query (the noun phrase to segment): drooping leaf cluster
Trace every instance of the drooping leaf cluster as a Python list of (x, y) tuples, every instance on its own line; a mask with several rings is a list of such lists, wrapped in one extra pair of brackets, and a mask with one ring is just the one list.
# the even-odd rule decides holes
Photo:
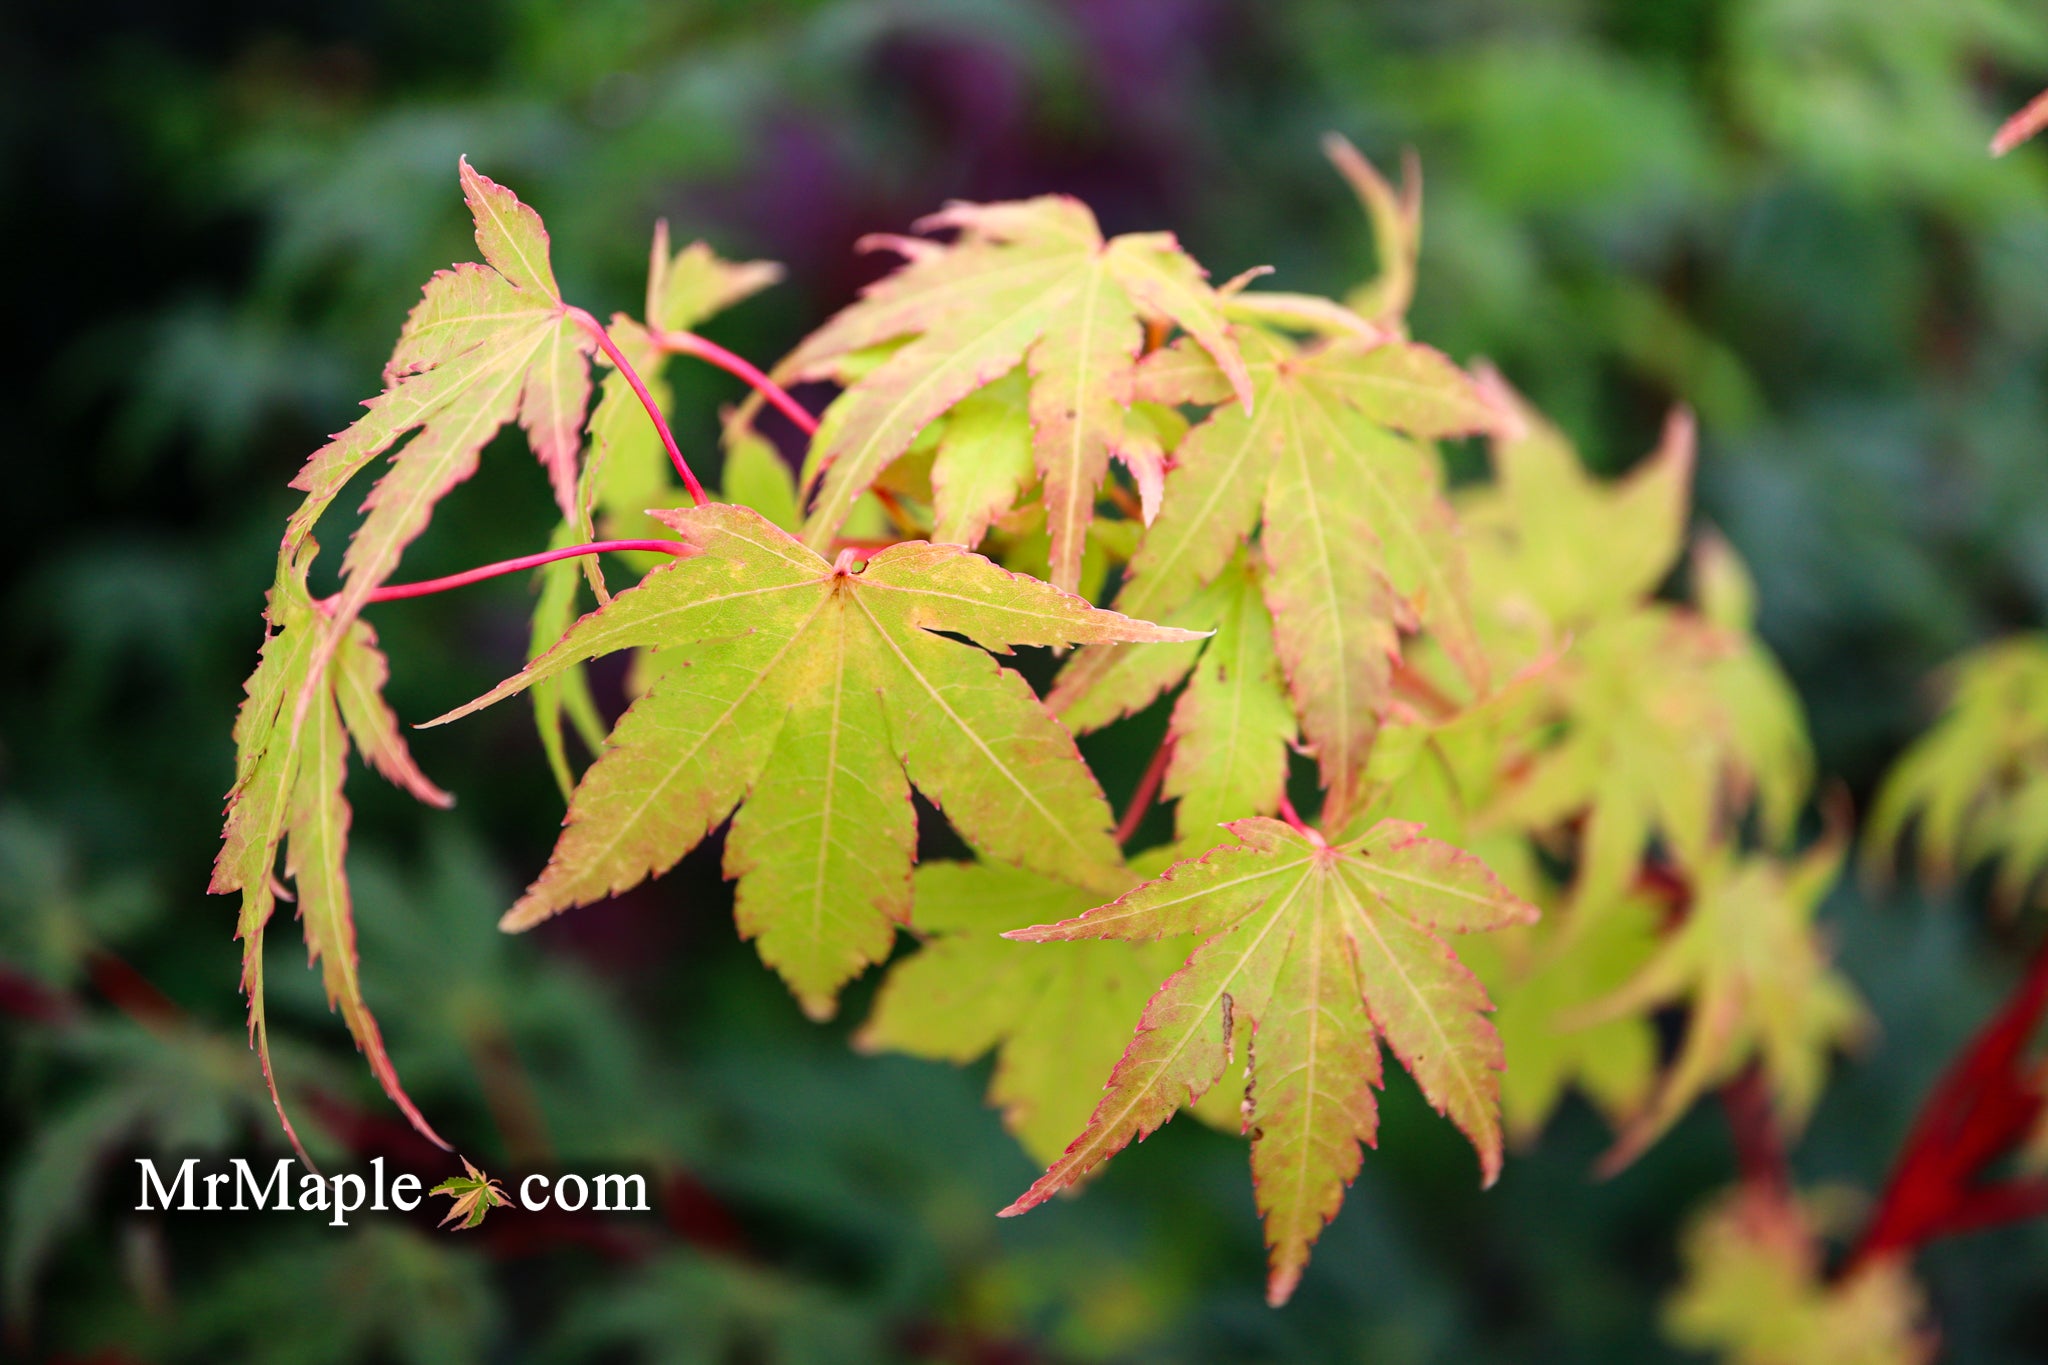
[(1995, 865), (1997, 897), (2010, 908), (2023, 903), (2048, 869), (2048, 639), (2021, 634), (1965, 656), (1949, 667), (1948, 706), (1930, 731), (1909, 748), (1889, 774), (1872, 810), (1865, 836), (1872, 872), (1882, 872), (1889, 856), (1914, 849), (1921, 874), (1945, 881), (1976, 865)]
[[(503, 425), (522, 425), (562, 515), (536, 601), (527, 667), (443, 721), (528, 691), (568, 812), (551, 858), (500, 923), (516, 931), (657, 877), (721, 828), (738, 929), (814, 1018), (832, 1014), (845, 983), (918, 940), (890, 971), (858, 1044), (962, 1062), (998, 1050), (991, 1100), (1047, 1171), (1010, 1213), (1076, 1184), (1183, 1108), (1248, 1136), (1276, 1303), (1286, 1300), (1375, 1137), (1385, 1044), (1496, 1177), (1507, 1137), (1533, 1138), (1567, 1087), (1583, 1087), (1618, 1127), (1617, 1164), (1653, 1141), (1707, 1088), (1760, 1064), (1790, 1128), (1812, 1108), (1830, 1049), (1854, 1036), (1861, 1014), (1811, 922), (1841, 857), (1839, 839), (1794, 846), (1813, 771), (1797, 701), (1751, 631), (1750, 586), (1730, 549), (1703, 537), (1687, 595), (1667, 590), (1686, 546), (1691, 424), (1675, 417), (1658, 452), (1618, 484), (1591, 478), (1568, 443), (1489, 371), (1475, 375), (1406, 335), (1422, 222), (1415, 180), (1397, 191), (1343, 144), (1331, 151), (1369, 212), (1382, 274), (1343, 301), (1250, 287), (1256, 270), (1216, 287), (1169, 235), (1104, 236), (1072, 199), (952, 206), (882, 245), (905, 260), (777, 364), (723, 424), (724, 501), (688, 501), (668, 476), (666, 358), (716, 353), (689, 328), (776, 277), (655, 236), (644, 316), (600, 324), (559, 295), (538, 216), (463, 164), (483, 258), (431, 281), (366, 416), (308, 462), (267, 611), (270, 630), (236, 730), (240, 760), (214, 889), (239, 892), (252, 1028), (265, 1046), (261, 935), (289, 878), (329, 992), (389, 1093), (421, 1130), (362, 998), (345, 866), (347, 750), (435, 804), (379, 696), (388, 671), (363, 616), (430, 515)], [(1101, 787), (1072, 737), (1167, 711), (1156, 794), (1175, 806), (1171, 844), (1128, 854)], [(313, 527), (350, 481), (388, 452), (329, 598), (312, 596)], [(796, 380), (837, 383), (796, 475), (754, 420)], [(617, 593), (584, 547), (601, 534), (668, 543)], [(976, 858), (917, 867), (917, 793)], [(1486, 436), (1493, 479), (1451, 491), (1439, 441)], [(628, 655), (625, 713), (607, 730), (587, 664)], [(999, 659), (1023, 645), (1063, 655), (1044, 697)], [(1686, 1010), (1685, 1041), (1662, 1073), (1650, 1013)], [(474, 1175), (445, 1187), (480, 1218), (490, 1185)], [(591, 357), (610, 365), (588, 420)], [(565, 725), (592, 757), (577, 774)]]

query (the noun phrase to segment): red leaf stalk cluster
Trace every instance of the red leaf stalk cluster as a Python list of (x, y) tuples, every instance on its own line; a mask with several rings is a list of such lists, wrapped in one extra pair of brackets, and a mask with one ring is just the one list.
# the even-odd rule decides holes
[(2048, 945), (2037, 951), (2023, 980), (2002, 1009), (1983, 1027), (1938, 1083), (1921, 1108), (1875, 1213), (1844, 1267), (1845, 1274), (1875, 1257), (1912, 1249), (1938, 1237), (1972, 1231), (2048, 1213), (2048, 1179), (2028, 1176), (1986, 1181), (1984, 1172), (2024, 1143), (2037, 1126), (2048, 1098), (2041, 1066), (2027, 1059), (2027, 1044), (2048, 1008)]

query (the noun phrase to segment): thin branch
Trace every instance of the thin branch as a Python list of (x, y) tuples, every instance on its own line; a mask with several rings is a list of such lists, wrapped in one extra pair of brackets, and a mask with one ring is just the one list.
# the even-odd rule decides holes
[(627, 381), (649, 415), (674, 467), (697, 506), (705, 506), (710, 499), (683, 457), (664, 416), (634, 368), (611, 339), (607, 330), (594, 316), (581, 308), (569, 307), (566, 314), (590, 334), (604, 353)]
[(1128, 842), (1134, 835), (1152, 806), (1170, 762), (1174, 747), (1174, 734), (1170, 729), (1161, 741), (1140, 780), (1112, 836), (1119, 845)]
[(652, 336), (657, 345), (669, 353), (687, 355), (703, 360), (741, 379), (781, 412), (807, 436), (814, 436), (818, 428), (818, 421), (776, 382), (744, 358), (693, 332), (677, 330), (656, 332)]
[(1719, 1095), (1735, 1146), (1738, 1166), (1745, 1184), (1770, 1192), (1789, 1203), (1793, 1184), (1783, 1137), (1776, 1120), (1767, 1083), (1759, 1064), (1753, 1063), (1735, 1079), (1720, 1087)]
[[(610, 551), (646, 551), (681, 556), (694, 554), (694, 547), (677, 540), (630, 539), (596, 542), (559, 548), (484, 565), (442, 577), (410, 583), (384, 585), (366, 595), (365, 604), (431, 595), (568, 558)], [(330, 610), (334, 597), (319, 600), (317, 605), (324, 611)]]

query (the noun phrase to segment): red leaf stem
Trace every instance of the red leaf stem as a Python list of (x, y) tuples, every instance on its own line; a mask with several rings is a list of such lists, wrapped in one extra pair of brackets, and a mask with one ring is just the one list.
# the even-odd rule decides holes
[(703, 360), (741, 379), (781, 412), (807, 436), (816, 435), (818, 421), (777, 383), (746, 359), (693, 332), (677, 330), (653, 333), (654, 343), (669, 353), (687, 355)]
[(673, 465), (697, 506), (705, 506), (709, 501), (708, 496), (683, 457), (664, 416), (634, 368), (617, 347), (602, 324), (592, 315), (582, 308), (570, 307), (566, 310), (568, 316), (591, 335), (599, 347), (625, 378), (649, 415)]
[(1296, 832), (1319, 847), (1326, 846), (1326, 841), (1320, 832), (1308, 826), (1298, 813), (1289, 797), (1283, 789), (1279, 802), (1279, 813), (1284, 821)]
[[(572, 557), (610, 551), (647, 551), (686, 557), (694, 548), (678, 540), (650, 539), (629, 539), (595, 542), (559, 548), (492, 563), (438, 578), (409, 583), (384, 585), (366, 595), (365, 602), (370, 603), (426, 596)], [(326, 598), (317, 604), (326, 611), (334, 598)]]
[(2007, 120), (1996, 133), (1990, 145), (1992, 156), (2003, 156), (2031, 138), (2048, 126), (2048, 91), (2044, 91)]
[(1152, 805), (1171, 759), (1174, 746), (1174, 736), (1170, 730), (1162, 739), (1140, 780), (1112, 836), (1119, 845), (1126, 843), (1136, 832)]
[(1789, 1205), (1792, 1192), (1791, 1172), (1784, 1141), (1773, 1111), (1768, 1084), (1759, 1065), (1753, 1063), (1732, 1081), (1721, 1087), (1719, 1095), (1735, 1146), (1739, 1171), (1746, 1186), (1770, 1192)]

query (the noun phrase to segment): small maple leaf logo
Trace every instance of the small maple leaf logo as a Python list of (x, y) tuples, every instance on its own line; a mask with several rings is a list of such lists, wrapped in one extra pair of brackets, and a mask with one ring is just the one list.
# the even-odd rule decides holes
[(500, 1186), (465, 1158), (466, 1176), (451, 1177), (431, 1189), (429, 1195), (448, 1195), (453, 1202), (448, 1214), (441, 1221), (440, 1227), (459, 1220), (459, 1231), (478, 1227), (492, 1207), (509, 1205), (508, 1198)]

